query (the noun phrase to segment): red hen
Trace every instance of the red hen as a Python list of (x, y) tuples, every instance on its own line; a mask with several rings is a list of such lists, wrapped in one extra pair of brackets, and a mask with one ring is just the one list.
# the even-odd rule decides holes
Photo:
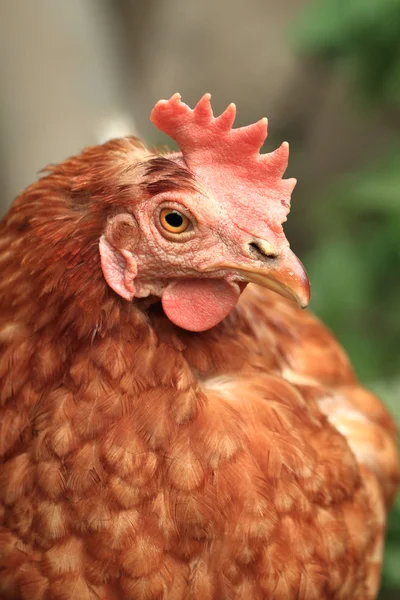
[(360, 387), (343, 351), (317, 318), (295, 305), (307, 306), (310, 288), (303, 266), (291, 251), (282, 229), (295, 181), (282, 179), (288, 156), (287, 143), (271, 154), (258, 154), (267, 134), (267, 120), (234, 130), (235, 105), (215, 119), (206, 94), (193, 111), (176, 96), (155, 105), (152, 122), (176, 141), (182, 152), (167, 154), (148, 149), (136, 138), (115, 139), (52, 167), (17, 198), (0, 226), (0, 598), (10, 600), (369, 600), (377, 597), (386, 517), (397, 487), (398, 471), (394, 423), (377, 398)]

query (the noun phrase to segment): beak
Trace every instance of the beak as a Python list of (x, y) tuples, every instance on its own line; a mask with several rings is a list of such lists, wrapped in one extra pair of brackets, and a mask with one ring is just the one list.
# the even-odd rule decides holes
[(287, 248), (275, 258), (271, 259), (265, 267), (254, 268), (249, 264), (223, 265), (233, 270), (244, 278), (246, 282), (251, 282), (274, 291), (287, 298), (296, 301), (301, 308), (306, 308), (310, 300), (310, 285), (308, 277), (304, 267), (302, 263), (290, 249)]
[(252, 282), (272, 290), (287, 298), (294, 300), (298, 303), (301, 308), (306, 308), (310, 300), (310, 283), (305, 269), (302, 263), (290, 249), (286, 249), (282, 254), (272, 260), (270, 265), (266, 268), (252, 269), (248, 266), (240, 266), (237, 270), (248, 282)]

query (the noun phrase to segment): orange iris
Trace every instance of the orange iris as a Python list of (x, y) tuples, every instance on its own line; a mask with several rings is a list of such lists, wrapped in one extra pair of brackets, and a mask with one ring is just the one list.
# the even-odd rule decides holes
[(180, 233), (184, 232), (189, 227), (190, 221), (185, 215), (178, 211), (173, 209), (167, 208), (163, 208), (160, 213), (160, 221), (163, 228), (167, 231), (173, 233)]

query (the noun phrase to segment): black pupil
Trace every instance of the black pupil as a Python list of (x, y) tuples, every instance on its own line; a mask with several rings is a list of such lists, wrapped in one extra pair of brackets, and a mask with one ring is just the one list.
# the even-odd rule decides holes
[(181, 227), (183, 223), (183, 218), (181, 214), (179, 212), (175, 211), (170, 211), (165, 217), (166, 222), (172, 227), (177, 228)]

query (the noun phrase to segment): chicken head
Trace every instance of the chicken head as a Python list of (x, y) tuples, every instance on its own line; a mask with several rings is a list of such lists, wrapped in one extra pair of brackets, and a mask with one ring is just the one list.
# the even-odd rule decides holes
[(232, 104), (216, 119), (212, 112), (209, 93), (205, 95), (193, 110), (181, 101), (178, 93), (169, 100), (158, 102), (150, 115), (154, 124), (173, 138), (179, 145), (181, 152), (157, 157), (150, 155), (136, 167), (140, 170), (142, 198), (131, 203), (128, 211), (111, 215), (100, 241), (101, 264), (105, 280), (115, 292), (127, 300), (150, 296), (160, 297), (165, 312), (172, 322), (186, 330), (201, 331), (211, 328), (223, 319), (234, 307), (247, 282), (255, 282), (295, 300), (304, 308), (309, 302), (309, 282), (303, 266), (290, 249), (282, 228), (290, 205), (290, 196), (296, 182), (292, 179), (281, 179), (288, 161), (288, 143), (271, 154), (260, 154), (259, 150), (267, 137), (267, 119), (240, 129), (232, 129), (236, 107)]

